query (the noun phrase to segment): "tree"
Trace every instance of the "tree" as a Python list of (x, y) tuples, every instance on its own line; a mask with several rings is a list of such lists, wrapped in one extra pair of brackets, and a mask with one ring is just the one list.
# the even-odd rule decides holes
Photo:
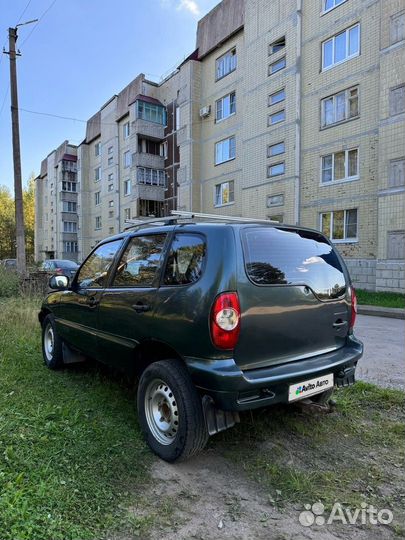
[[(5, 186), (0, 186), (0, 259), (16, 257), (16, 234), (15, 217), (14, 200), (9, 189)], [(26, 186), (23, 191), (23, 197), (25, 220), (26, 252), (28, 261), (33, 261), (34, 257), (34, 235), (35, 213), (35, 183), (34, 178), (35, 176), (32, 172)]]

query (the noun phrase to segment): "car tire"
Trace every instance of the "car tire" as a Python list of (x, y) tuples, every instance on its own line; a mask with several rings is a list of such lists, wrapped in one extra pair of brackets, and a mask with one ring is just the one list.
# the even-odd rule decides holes
[(142, 374), (138, 387), (137, 402), (139, 422), (145, 439), (152, 451), (164, 460), (170, 462), (185, 460), (203, 449), (209, 437), (204, 417), (201, 399), (191, 380), (190, 376), (186, 368), (180, 361), (174, 359), (158, 361), (148, 366)]
[(53, 370), (60, 369), (64, 364), (63, 360), (62, 341), (57, 332), (53, 315), (49, 314), (44, 318), (42, 325), (42, 350), (44, 362), (48, 368)]

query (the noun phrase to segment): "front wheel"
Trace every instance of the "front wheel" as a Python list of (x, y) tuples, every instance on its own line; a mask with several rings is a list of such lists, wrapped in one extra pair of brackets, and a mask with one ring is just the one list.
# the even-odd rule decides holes
[(163, 360), (151, 364), (143, 373), (139, 383), (137, 401), (139, 421), (146, 441), (155, 454), (169, 462), (183, 460), (195, 454), (203, 448), (208, 440), (208, 436), (200, 398), (184, 365), (177, 360)]

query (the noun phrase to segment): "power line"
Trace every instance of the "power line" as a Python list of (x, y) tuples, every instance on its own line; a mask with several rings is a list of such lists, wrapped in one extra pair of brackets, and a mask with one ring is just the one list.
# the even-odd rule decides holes
[(28, 2), (22, 12), (20, 16), (17, 21), (16, 26), (20, 23), (21, 20), (28, 8), (31, 3), (32, 0), (28, 0)]
[(0, 115), (1, 117), (6, 101), (6, 100), (8, 96), (10, 89), (10, 84), (9, 84), (4, 95), (4, 96), (0, 110)]
[(33, 26), (31, 30), (22, 42), (21, 47), (25, 44), (42, 20), (46, 15), (52, 8), (55, 4), (57, 0), (53, 0), (51, 3), (40, 16), (37, 23)]
[[(85, 120), (67, 116), (50, 113), (39, 111), (30, 110), (23, 108), (19, 108), (19, 111), (26, 112), (26, 113), (39, 115), (51, 117), (60, 119), (73, 121), (83, 123), (87, 123), (88, 121), (89, 120)], [(107, 122), (101, 121), (100, 124), (105, 125), (117, 125), (117, 122)]]

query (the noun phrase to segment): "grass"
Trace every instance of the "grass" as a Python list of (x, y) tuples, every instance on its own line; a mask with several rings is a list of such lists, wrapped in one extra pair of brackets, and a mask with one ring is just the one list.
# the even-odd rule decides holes
[(333, 413), (311, 414), (297, 407), (279, 407), (244, 414), (240, 425), (236, 429), (225, 432), (218, 437), (227, 457), (259, 483), (267, 493), (270, 501), (279, 506), (312, 503), (319, 500), (329, 509), (336, 501), (358, 507), (362, 502), (384, 504), (400, 510), (400, 501), (405, 489), (403, 471), (405, 459), (405, 394), (400, 391), (380, 388), (363, 382), (359, 382), (354, 386), (335, 392), (337, 404)]
[(82, 366), (58, 372), (50, 372), (43, 366), (40, 349), (40, 334), (36, 316), (39, 306), (32, 300), (14, 299), (0, 302), (0, 525), (2, 540), (18, 538), (20, 540), (50, 538), (57, 540), (100, 538), (110, 530), (126, 529), (141, 537), (155, 519), (154, 510), (128, 513), (128, 508), (138, 508), (142, 497), (142, 489), (148, 481), (148, 470), (152, 457), (142, 440), (136, 418), (131, 389), (95, 368)]
[(359, 304), (385, 307), (394, 308), (405, 308), (405, 294), (390, 292), (375, 292), (357, 289), (356, 288), (356, 293)]

